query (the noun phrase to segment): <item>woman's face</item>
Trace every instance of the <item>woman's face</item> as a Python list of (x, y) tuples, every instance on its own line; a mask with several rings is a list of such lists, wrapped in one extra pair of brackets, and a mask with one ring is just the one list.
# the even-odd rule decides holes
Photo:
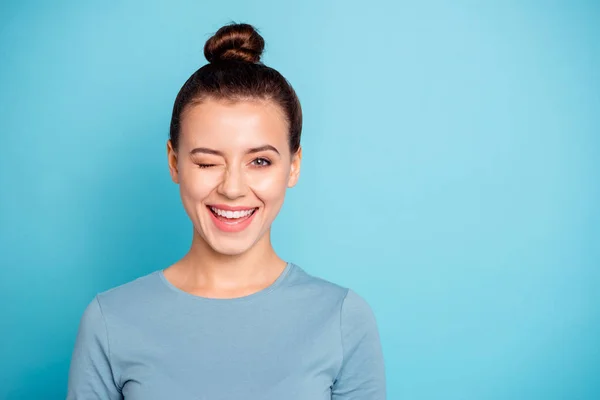
[(175, 152), (169, 140), (167, 146), (170, 170), (173, 181), (179, 184), (183, 205), (198, 234), (213, 249), (220, 254), (233, 255), (244, 253), (268, 233), (272, 223), (282, 206), (287, 188), (296, 185), (300, 171), (301, 149), (291, 157), (288, 142), (288, 125), (281, 110), (276, 104), (266, 101), (242, 101), (234, 103), (209, 99), (185, 109), (180, 126), (179, 148)]

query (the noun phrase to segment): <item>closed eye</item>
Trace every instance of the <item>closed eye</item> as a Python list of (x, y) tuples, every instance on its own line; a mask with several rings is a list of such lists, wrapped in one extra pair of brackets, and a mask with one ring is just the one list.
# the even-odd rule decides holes
[(208, 168), (216, 165), (214, 164), (197, 164), (199, 168)]

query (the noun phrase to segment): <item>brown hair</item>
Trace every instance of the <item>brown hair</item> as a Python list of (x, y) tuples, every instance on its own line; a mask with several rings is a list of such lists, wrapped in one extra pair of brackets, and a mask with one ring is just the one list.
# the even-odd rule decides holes
[(174, 149), (178, 148), (181, 116), (187, 106), (197, 104), (207, 99), (224, 100), (229, 101), (260, 100), (272, 101), (281, 108), (287, 120), (289, 129), (288, 142), (292, 156), (299, 149), (302, 126), (302, 113), (299, 100), (292, 86), (278, 71), (263, 64), (260, 60), (264, 47), (264, 40), (254, 27), (248, 24), (231, 23), (220, 28), (205, 44), (204, 54), (209, 63), (201, 67), (189, 77), (180, 90), (175, 100), (170, 127), (170, 139)]

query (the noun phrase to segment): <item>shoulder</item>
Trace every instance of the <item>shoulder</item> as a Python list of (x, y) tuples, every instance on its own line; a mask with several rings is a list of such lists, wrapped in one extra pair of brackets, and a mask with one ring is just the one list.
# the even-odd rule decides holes
[(342, 326), (346, 331), (375, 330), (377, 329), (377, 325), (374, 312), (372, 308), (364, 298), (351, 289), (349, 289), (346, 295), (342, 306), (341, 315)]
[(293, 270), (289, 279), (288, 280), (288, 287), (300, 293), (312, 296), (318, 296), (323, 300), (329, 298), (342, 302), (350, 289), (348, 288), (333, 282), (311, 274), (296, 264), (293, 264)]
[(126, 313), (128, 309), (139, 309), (139, 306), (153, 301), (160, 292), (161, 287), (160, 282), (159, 271), (154, 271), (130, 281), (101, 292), (97, 293), (95, 300), (104, 314), (109, 313)]
[[(314, 312), (321, 312), (327, 310), (334, 311), (336, 326), (341, 338), (344, 370), (343, 376), (352, 375), (353, 371), (364, 375), (364, 364), (372, 365), (371, 373), (376, 370), (378, 375), (383, 367), (380, 339), (376, 318), (372, 308), (365, 298), (354, 290), (321, 278), (313, 276), (298, 268), (298, 272), (292, 282), (292, 287), (296, 287), (303, 292), (310, 294), (313, 301), (311, 310), (319, 310)], [(344, 378), (345, 383), (349, 378)]]
[(359, 324), (363, 322), (374, 322), (374, 315), (372, 309), (366, 300), (353, 289), (308, 273), (298, 265), (294, 265), (294, 270), (293, 275), (289, 280), (289, 287), (318, 299), (321, 304), (329, 300), (335, 302), (338, 306), (342, 315), (342, 321), (346, 324), (351, 325), (355, 323)]

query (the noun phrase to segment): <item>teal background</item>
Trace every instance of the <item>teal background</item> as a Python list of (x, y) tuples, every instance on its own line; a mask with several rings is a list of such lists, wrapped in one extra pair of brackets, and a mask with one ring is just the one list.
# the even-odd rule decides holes
[(305, 116), (303, 135), (304, 160), (300, 184), (290, 191), (273, 231), (276, 250), (311, 273), (355, 289), (376, 311), (386, 359), (389, 399), (600, 399), (600, 3), (591, 1), (534, 2), (530, 1), (442, 2), (308, 0), (298, 1), (3, 1), (0, 10), (0, 399), (60, 399), (65, 397), (68, 367), (81, 312), (96, 293), (169, 265), (185, 253), (191, 240), (191, 226), (168, 174), (165, 145), (172, 105), (179, 88), (192, 72), (205, 63), (201, 48), (213, 32), (230, 20), (255, 24), (267, 41), (264, 61), (288, 77), (300, 96)]

